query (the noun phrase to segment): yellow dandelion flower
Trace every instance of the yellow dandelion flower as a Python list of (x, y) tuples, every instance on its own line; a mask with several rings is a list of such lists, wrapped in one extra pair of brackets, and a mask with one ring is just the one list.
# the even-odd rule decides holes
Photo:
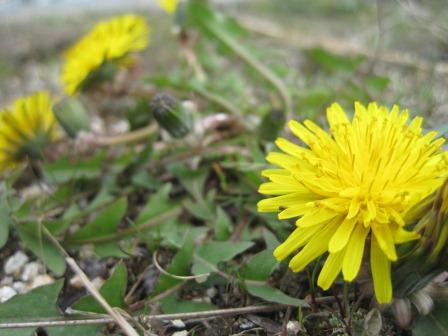
[[(124, 66), (128, 63), (129, 59), (127, 59), (129, 53), (143, 50), (148, 46), (150, 30), (143, 17), (130, 14), (119, 16), (108, 20), (97, 23), (89, 32), (65, 53), (65, 62), (62, 73), (62, 79), (66, 93), (70, 94), (74, 94), (82, 89), (88, 82), (96, 77), (110, 77), (110, 72), (117, 67)], [(102, 74), (98, 73), (101, 68)]]
[(171, 14), (175, 12), (177, 8), (179, 0), (157, 0), (160, 6), (167, 12)]
[(289, 127), (294, 135), (301, 139), (306, 146), (300, 146), (282, 138), (276, 139), (276, 145), (285, 153), (273, 152), (268, 154), (267, 161), (281, 168), (264, 170), (262, 174), (271, 181), (260, 185), (259, 193), (276, 196), (258, 202), (259, 212), (279, 212), (279, 219), (300, 217), (296, 222), (297, 227), (286, 240), (273, 253), (279, 261), (296, 252), (289, 265), (294, 272), (300, 271), (322, 254), (329, 253), (318, 279), (318, 285), (325, 290), (329, 288), (342, 270), (344, 281), (353, 281), (358, 274), (363, 257), (366, 241), (370, 241), (370, 264), (376, 297), (379, 303), (387, 303), (392, 299), (391, 263), (397, 260), (396, 245), (419, 238), (418, 234), (406, 230), (403, 218), (408, 210), (439, 187), (448, 173), (448, 156), (441, 148), (444, 139), (435, 139), (437, 132), (422, 133), (422, 117), (416, 117), (408, 124), (408, 111), (395, 106), (389, 111), (386, 107), (371, 103), (367, 107), (355, 102), (355, 115), (350, 122), (340, 105), (334, 104), (326, 110), (331, 133), (326, 132), (310, 120), (302, 122), (290, 121)]
[(56, 135), (55, 128), (55, 120), (49, 95), (47, 92), (39, 92), (30, 96), (17, 99), (10, 108), (6, 108), (0, 111), (0, 172), (13, 167), (20, 163), (26, 158), (41, 158), (43, 146), (48, 142), (54, 139)]

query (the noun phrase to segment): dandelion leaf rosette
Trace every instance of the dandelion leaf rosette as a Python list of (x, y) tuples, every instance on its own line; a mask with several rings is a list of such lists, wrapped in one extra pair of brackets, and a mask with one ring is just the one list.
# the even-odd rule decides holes
[(319, 256), (329, 253), (318, 278), (318, 285), (325, 290), (329, 288), (341, 271), (345, 281), (353, 281), (359, 272), (367, 242), (370, 253), (370, 265), (376, 298), (381, 303), (388, 303), (392, 298), (391, 263), (397, 260), (396, 245), (418, 239), (420, 235), (407, 229), (404, 217), (410, 209), (440, 186), (447, 175), (448, 161), (447, 153), (441, 147), (444, 141), (435, 131), (424, 133), (422, 129), (423, 118), (416, 117), (409, 121), (409, 113), (395, 105), (392, 109), (372, 103), (367, 106), (355, 102), (355, 112), (351, 121), (339, 104), (333, 104), (326, 110), (330, 131), (326, 132), (310, 120), (289, 122), (290, 131), (305, 144), (300, 146), (284, 138), (277, 138), (276, 144), (282, 152), (270, 152), (266, 160), (279, 168), (263, 170), (262, 174), (270, 181), (260, 185), (259, 193), (274, 196), (258, 202), (258, 211), (263, 212), (278, 212), (279, 219), (297, 218), (295, 229), (285, 241), (275, 249), (274, 255), (279, 261), (295, 253), (288, 266), (298, 273)]

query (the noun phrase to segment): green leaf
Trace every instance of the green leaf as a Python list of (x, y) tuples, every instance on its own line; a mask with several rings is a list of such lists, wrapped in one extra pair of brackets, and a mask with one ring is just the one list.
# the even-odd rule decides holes
[(381, 93), (386, 89), (390, 82), (390, 79), (387, 77), (373, 75), (365, 78), (365, 83), (367, 87), (373, 90), (377, 93)]
[(364, 61), (365, 57), (361, 56), (352, 57), (342, 56), (337, 55), (332, 53), (327, 50), (320, 48), (314, 48), (316, 49), (311, 49), (306, 52), (306, 55), (312, 60), (320, 66), (324, 67), (328, 71), (334, 71), (351, 72), (355, 71), (358, 66)]
[[(168, 273), (181, 276), (189, 275), (190, 265), (193, 259), (194, 243), (190, 235), (186, 237), (186, 238), (184, 243), (172, 260), (168, 267), (165, 269)], [(151, 298), (183, 282), (183, 280), (177, 279), (164, 274), (163, 273), (160, 277), (158, 282), (154, 291), (151, 295)]]
[(274, 269), (278, 264), (276, 260), (273, 256), (273, 250), (267, 249), (256, 254), (250, 258), (244, 266), (240, 269), (240, 274), (244, 279), (253, 280), (263, 281), (267, 280)]
[(184, 187), (193, 197), (197, 201), (203, 200), (203, 194), (205, 182), (208, 175), (208, 169), (198, 169), (192, 170), (188, 168), (184, 165), (180, 163), (170, 164), (169, 169), (179, 180), (179, 181)]
[(267, 284), (263, 285), (259, 285), (251, 284), (246, 283), (245, 286), (250, 294), (258, 297), (270, 302), (274, 302), (288, 305), (306, 307), (309, 305), (303, 300), (302, 300), (288, 296), (279, 290), (274, 288)]
[(195, 275), (213, 272), (219, 263), (233, 259), (236, 255), (244, 251), (252, 246), (254, 242), (211, 242), (203, 245), (199, 247), (196, 251), (193, 264), (192, 271)]
[(66, 267), (65, 260), (58, 249), (55, 247), (53, 242), (43, 235), (42, 230), (39, 226), (40, 224), (36, 222), (30, 222), (26, 223), (21, 223), (15, 226), (18, 234), (25, 247), (30, 250), (49, 267), (49, 269), (59, 276), (64, 274)]
[(422, 317), (416, 321), (415, 326), (413, 329), (413, 335), (416, 336), (434, 336), (432, 335), (448, 336), (448, 299), (435, 301), (435, 308), (432, 312), (427, 315)]
[(176, 206), (169, 198), (169, 194), (172, 188), (171, 184), (165, 184), (154, 194), (150, 197), (148, 202), (144, 208), (142, 209), (134, 223), (137, 226), (143, 224), (149, 220), (160, 215), (165, 212), (170, 210)]
[(226, 241), (230, 236), (230, 235), (232, 228), (231, 221), (229, 217), (225, 211), (220, 207), (218, 207), (215, 221), (214, 234), (215, 232), (214, 238), (219, 241)]
[(110, 187), (104, 186), (103, 186), (95, 196), (95, 198), (88, 204), (89, 205), (82, 210), (85, 212), (89, 212), (101, 207), (113, 201), (115, 197), (111, 192)]
[(9, 228), (12, 223), (10, 214), (10, 210), (7, 199), (7, 192), (6, 188), (5, 183), (1, 183), (0, 186), (0, 249), (4, 246), (8, 239), (9, 233)]
[(45, 163), (43, 166), (43, 173), (46, 179), (55, 183), (63, 183), (75, 179), (91, 179), (99, 177), (101, 174), (101, 168), (105, 158), (106, 152), (104, 151), (99, 151), (96, 155), (86, 160), (79, 160), (75, 159), (71, 156), (65, 156), (54, 162), (50, 163)]
[(149, 190), (156, 190), (161, 187), (161, 182), (147, 172), (142, 170), (141, 170), (137, 172), (132, 176), (132, 183), (136, 186), (145, 188)]
[[(201, 30), (204, 35), (205, 35), (215, 42), (219, 42), (209, 31), (208, 27), (212, 26), (221, 31), (232, 38), (239, 38), (247, 35), (247, 30), (232, 19), (228, 18), (221, 14), (213, 11), (202, 2), (196, 1), (189, 1), (187, 6), (188, 16), (191, 25), (192, 24), (197, 28)], [(224, 44), (220, 43), (218, 52), (221, 54), (231, 53), (231, 50)]]
[(94, 220), (89, 223), (76, 232), (71, 236), (67, 240), (71, 243), (83, 243), (84, 241), (88, 241), (95, 238), (97, 239), (101, 237), (108, 236), (115, 233), (118, 225), (121, 221), (126, 212), (127, 206), (127, 199), (123, 197), (108, 206), (99, 213)]
[(263, 232), (263, 237), (265, 241), (266, 245), (266, 248), (270, 250), (273, 250), (280, 244), (278, 240), (274, 234), (270, 231), (268, 229), (264, 229)]
[(167, 314), (181, 313), (194, 312), (204, 311), (217, 309), (215, 305), (207, 302), (202, 302), (182, 300), (177, 300), (176, 296), (169, 296), (161, 300), (161, 307), (163, 312)]
[[(111, 276), (104, 284), (99, 291), (104, 298), (109, 304), (110, 306), (124, 309), (126, 306), (124, 300), (127, 283), (127, 273), (125, 265), (121, 262), (116, 265), (114, 270)], [(72, 307), (77, 310), (98, 313), (106, 313), (102, 306), (91, 296), (86, 296), (88, 297), (83, 297)]]
[[(28, 322), (46, 319), (60, 319), (61, 315), (57, 306), (57, 299), (63, 284), (62, 279), (53, 284), (36, 288), (28, 293), (16, 296), (4, 303), (0, 304), (0, 322), (4, 323), (9, 322)], [(70, 326), (68, 327), (55, 327), (47, 328), (47, 334), (50, 336), (60, 336), (69, 335), (73, 336), (98, 335), (102, 327), (100, 326)], [(29, 336), (33, 334), (36, 328), (21, 328), (19, 329), (4, 329), (0, 332), (2, 336)]]
[(122, 248), (116, 243), (118, 242), (104, 242), (102, 243), (96, 243), (95, 245), (95, 249), (96, 255), (100, 257), (101, 258), (109, 257), (124, 258), (128, 258), (130, 254), (126, 254)]

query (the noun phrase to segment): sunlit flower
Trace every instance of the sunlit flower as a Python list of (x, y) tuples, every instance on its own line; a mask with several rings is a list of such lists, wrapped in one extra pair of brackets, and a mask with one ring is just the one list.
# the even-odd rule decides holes
[(48, 92), (40, 92), (33, 95), (17, 99), (10, 108), (6, 108), (0, 111), (0, 170), (2, 173), (5, 169), (12, 168), (27, 158), (34, 159), (41, 158), (44, 145), (56, 137), (55, 128), (55, 120)]
[(159, 4), (165, 11), (169, 13), (173, 13), (175, 12), (179, 1), (177, 0), (157, 0)]
[(65, 53), (65, 63), (63, 67), (62, 78), (65, 90), (69, 94), (73, 94), (79, 91), (90, 82), (99, 79), (109, 79), (117, 68), (129, 64), (129, 53), (143, 50), (148, 46), (149, 40), (149, 28), (143, 17), (131, 14), (127, 14), (97, 23), (89, 32)]
[(289, 127), (294, 135), (301, 139), (306, 146), (297, 145), (283, 138), (277, 139), (276, 144), (285, 153), (275, 152), (269, 153), (266, 160), (281, 168), (264, 170), (262, 174), (271, 181), (260, 185), (259, 193), (277, 196), (258, 202), (258, 209), (262, 212), (279, 212), (279, 219), (300, 217), (296, 222), (297, 227), (286, 240), (273, 253), (280, 261), (295, 253), (288, 266), (297, 273), (322, 254), (329, 253), (318, 279), (318, 285), (326, 291), (341, 271), (345, 281), (353, 281), (358, 274), (363, 258), (366, 241), (370, 241), (370, 265), (377, 301), (385, 304), (392, 299), (391, 263), (398, 259), (395, 245), (420, 238), (417, 233), (406, 230), (404, 217), (408, 210), (439, 187), (448, 173), (448, 154), (442, 150), (443, 138), (435, 139), (437, 133), (433, 131), (422, 135), (422, 117), (416, 117), (408, 124), (408, 111), (395, 106), (390, 111), (385, 107), (371, 103), (367, 107), (355, 102), (355, 114), (351, 122), (339, 104), (333, 104), (327, 111), (327, 117), (330, 128), (329, 134), (308, 119), (302, 123), (294, 121), (289, 122)]

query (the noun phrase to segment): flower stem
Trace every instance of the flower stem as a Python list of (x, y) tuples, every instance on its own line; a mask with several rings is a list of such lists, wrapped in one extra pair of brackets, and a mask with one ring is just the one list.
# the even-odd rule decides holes
[(194, 91), (200, 96), (205, 99), (218, 106), (226, 110), (237, 117), (241, 119), (242, 118), (242, 114), (240, 110), (234, 105), (231, 102), (220, 96), (212, 93), (203, 88), (202, 88), (197, 85), (192, 85), (191, 88)]
[(292, 110), (292, 101), (288, 89), (281, 79), (262, 63), (250, 54), (251, 53), (230, 36), (214, 25), (209, 23), (206, 19), (200, 21), (203, 27), (216, 38), (230, 49), (246, 63), (259, 73), (263, 77), (276, 89), (283, 102), (283, 106), (287, 116), (291, 116)]
[(343, 299), (345, 311), (345, 316), (347, 323), (347, 331), (350, 335), (351, 323), (351, 314), (350, 310), (349, 293), (349, 283), (345, 282), (344, 281), (343, 292)]
[(150, 125), (134, 131), (121, 134), (113, 136), (101, 136), (96, 139), (95, 143), (100, 146), (110, 146), (121, 145), (141, 141), (149, 137), (155, 133), (158, 129), (157, 124), (150, 124)]

